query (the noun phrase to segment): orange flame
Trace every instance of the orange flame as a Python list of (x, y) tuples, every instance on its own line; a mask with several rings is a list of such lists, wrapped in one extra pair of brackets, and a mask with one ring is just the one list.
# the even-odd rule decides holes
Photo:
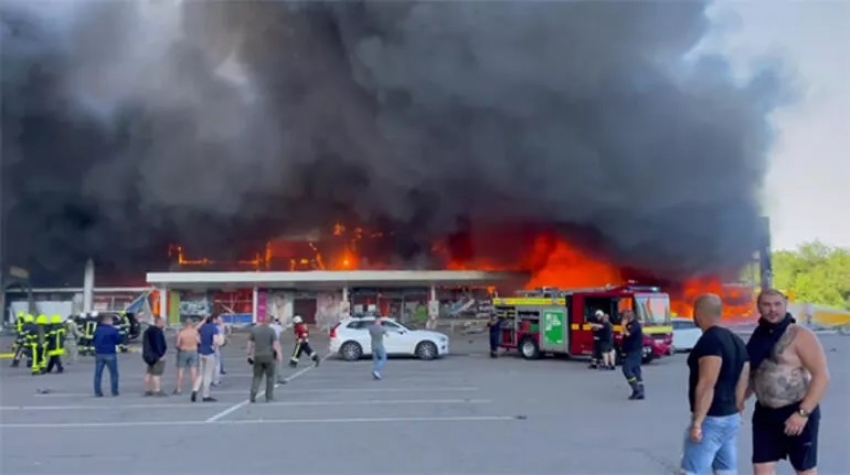
[[(458, 257), (450, 252), (451, 238), (435, 242), (430, 251), (444, 262), (446, 270), (526, 270), (533, 273), (525, 288), (554, 287), (566, 289), (623, 285), (628, 281), (620, 265), (592, 256), (552, 234), (542, 233), (522, 242), (507, 242), (503, 245), (527, 249), (523, 256), (512, 264), (479, 256), (471, 257)], [(382, 238), (384, 233), (365, 230), (359, 227), (349, 227), (335, 222), (328, 235), (296, 239), (281, 239), (267, 242), (263, 253), (257, 253), (252, 259), (240, 260), (237, 264), (243, 267), (248, 266), (255, 270), (270, 270), (284, 267), (291, 271), (326, 270), (391, 269), (390, 262), (369, 262), (360, 252), (367, 240)], [(671, 313), (681, 317), (692, 317), (694, 299), (704, 293), (716, 293), (724, 300), (726, 318), (747, 318), (754, 314), (754, 289), (750, 286), (725, 284), (716, 278), (700, 278), (661, 288), (671, 297)], [(218, 263), (208, 258), (188, 259), (180, 245), (170, 245), (169, 256), (175, 259), (180, 266), (207, 266)], [(498, 254), (503, 248), (497, 243), (495, 252), (491, 250), (490, 254)], [(644, 285), (654, 285), (655, 282), (639, 282)]]

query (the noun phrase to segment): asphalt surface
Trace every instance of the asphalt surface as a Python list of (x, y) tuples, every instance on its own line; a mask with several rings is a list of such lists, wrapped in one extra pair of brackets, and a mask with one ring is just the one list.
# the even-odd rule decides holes
[[(685, 356), (679, 355), (645, 367), (648, 400), (627, 402), (628, 390), (620, 372), (589, 371), (584, 362), (552, 359), (530, 362), (517, 357), (487, 358), (484, 336), (452, 338), (453, 356), (438, 361), (390, 360), (383, 381), (372, 381), (369, 361), (350, 363), (329, 359), (313, 370), (304, 362), (298, 370), (287, 370), (290, 381), (276, 389), (276, 403), (247, 404), (249, 368), (244, 358), (244, 336), (237, 336), (227, 345), (223, 386), (212, 390), (219, 403), (189, 403), (188, 396), (155, 398), (141, 396), (142, 363), (139, 354), (121, 355), (121, 396), (108, 397), (108, 374), (104, 379), (105, 399), (92, 397), (92, 359), (84, 359), (60, 375), (29, 376), (26, 369), (11, 369), (5, 359), (0, 374), (0, 474), (224, 474), (237, 473), (338, 474), (664, 474), (676, 471), (687, 419)], [(850, 336), (822, 336), (831, 363), (833, 383), (823, 409), (820, 445), (820, 474), (850, 474), (850, 452), (846, 442), (850, 426), (849, 382)], [(749, 423), (745, 422), (740, 441), (741, 473), (751, 473)], [(167, 391), (176, 384), (172, 355), (163, 381)], [(327, 344), (314, 338), (314, 344), (321, 349)], [(779, 474), (793, 473), (784, 464)]]

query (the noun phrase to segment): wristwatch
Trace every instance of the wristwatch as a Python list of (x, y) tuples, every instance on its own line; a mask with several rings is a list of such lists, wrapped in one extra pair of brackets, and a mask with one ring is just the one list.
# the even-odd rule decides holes
[(802, 408), (799, 408), (797, 412), (798, 415), (804, 418), (808, 418), (810, 414), (810, 412)]

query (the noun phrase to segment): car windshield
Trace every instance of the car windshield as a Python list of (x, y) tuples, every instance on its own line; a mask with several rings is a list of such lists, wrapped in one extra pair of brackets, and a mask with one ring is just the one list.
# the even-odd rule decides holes
[(644, 324), (653, 325), (659, 325), (670, 324), (671, 318), (669, 297), (665, 294), (656, 294), (652, 295), (635, 295), (636, 309), (636, 313), (639, 321)]
[(399, 322), (385, 319), (384, 321), (383, 319), (383, 324), (385, 327), (389, 327), (395, 330), (410, 330), (406, 326)]

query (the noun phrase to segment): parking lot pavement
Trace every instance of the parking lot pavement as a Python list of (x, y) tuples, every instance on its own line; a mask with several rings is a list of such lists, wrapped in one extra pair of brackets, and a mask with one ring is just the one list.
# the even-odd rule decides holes
[[(329, 359), (318, 368), (286, 369), (291, 381), (276, 388), (275, 402), (250, 404), (246, 400), (250, 379), (241, 341), (236, 337), (226, 349), (226, 374), (222, 387), (212, 389), (216, 403), (189, 403), (188, 396), (160, 398), (141, 397), (142, 364), (139, 355), (121, 356), (122, 394), (118, 397), (92, 398), (92, 360), (84, 360), (61, 375), (28, 376), (25, 369), (0, 368), (0, 430), (3, 473), (28, 474), (223, 474), (227, 473), (346, 474), (562, 474), (566, 473), (639, 474), (673, 473), (677, 464), (685, 425), (688, 421), (684, 356), (680, 355), (645, 367), (648, 401), (626, 401), (628, 390), (620, 372), (589, 371), (583, 362), (552, 359), (530, 362), (512, 356), (491, 360), (475, 352), (436, 361), (391, 360), (381, 381), (371, 380), (369, 361), (350, 363)], [(821, 473), (836, 474), (850, 471), (845, 439), (847, 435), (850, 337), (823, 337), (833, 368), (833, 382), (824, 409), (821, 443)], [(749, 425), (745, 423), (740, 441), (742, 473), (749, 473)], [(166, 391), (174, 387), (174, 367), (169, 367), (163, 380)]]

